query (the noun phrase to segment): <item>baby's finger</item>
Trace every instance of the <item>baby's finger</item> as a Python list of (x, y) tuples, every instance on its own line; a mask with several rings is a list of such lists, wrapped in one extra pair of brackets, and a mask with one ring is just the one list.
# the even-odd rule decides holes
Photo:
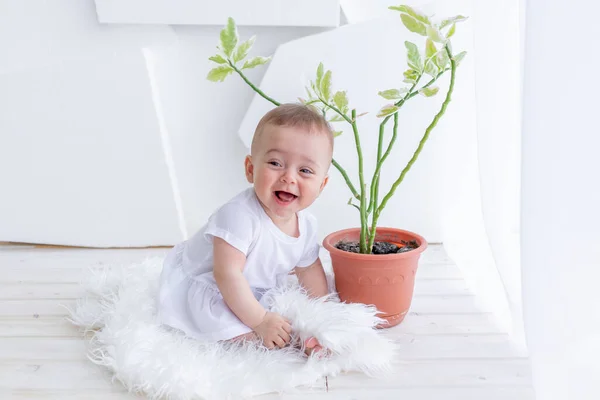
[(292, 332), (291, 324), (289, 322), (285, 322), (282, 326), (283, 330), (287, 332), (289, 334), (293, 333)]
[(284, 343), (289, 343), (291, 338), (289, 334), (282, 329), (279, 334), (279, 336), (286, 342)]
[(285, 347), (286, 343), (280, 336), (277, 336), (274, 341), (277, 346), (281, 348)]

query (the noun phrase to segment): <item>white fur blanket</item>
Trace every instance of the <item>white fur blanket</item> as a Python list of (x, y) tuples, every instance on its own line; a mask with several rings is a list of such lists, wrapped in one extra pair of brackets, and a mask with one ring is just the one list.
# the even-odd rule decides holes
[(308, 357), (300, 350), (292, 347), (280, 350), (268, 350), (256, 344), (228, 344), (206, 343), (184, 337), (181, 333), (160, 326), (155, 319), (155, 299), (162, 260), (158, 258), (150, 258), (138, 264), (109, 268), (93, 273), (88, 284), (86, 296), (79, 300), (76, 309), (71, 312), (71, 322), (79, 326), (87, 333), (91, 332), (88, 356), (94, 363), (107, 367), (128, 390), (144, 394), (152, 399), (233, 398), (245, 397), (272, 392), (290, 392), (299, 386), (310, 387), (320, 382), (322, 377), (336, 375), (343, 371), (361, 371), (373, 377), (384, 375), (391, 370), (391, 364), (396, 346), (374, 328), (380, 321), (374, 308), (359, 304), (343, 304), (334, 296), (328, 301), (308, 299), (293, 277), (288, 286), (276, 292), (272, 298), (272, 310), (290, 319), (294, 330), (301, 340), (314, 335), (322, 345), (334, 352), (329, 358)]

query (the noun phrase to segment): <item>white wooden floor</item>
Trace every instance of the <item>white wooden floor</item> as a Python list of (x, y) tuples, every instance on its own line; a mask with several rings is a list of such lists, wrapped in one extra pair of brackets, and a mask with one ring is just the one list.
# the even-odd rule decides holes
[[(382, 332), (403, 344), (397, 356), (397, 373), (393, 378), (385, 381), (370, 379), (361, 374), (353, 373), (328, 379), (328, 391), (324, 385), (320, 390), (291, 395), (266, 395), (259, 399), (293, 398), (340, 399), (475, 400), (532, 400), (529, 363), (525, 355), (517, 352), (506, 334), (492, 322), (491, 314), (481, 306), (462, 278), (459, 270), (446, 255), (441, 245), (429, 247), (422, 257), (411, 312), (400, 326)], [(127, 393), (117, 384), (111, 384), (109, 374), (85, 359), (85, 345), (77, 330), (65, 321), (66, 312), (62, 305), (72, 305), (81, 292), (78, 283), (85, 266), (128, 262), (166, 253), (166, 249), (102, 250), (36, 247), (20, 245), (0, 245), (0, 399), (112, 400), (137, 398)]]

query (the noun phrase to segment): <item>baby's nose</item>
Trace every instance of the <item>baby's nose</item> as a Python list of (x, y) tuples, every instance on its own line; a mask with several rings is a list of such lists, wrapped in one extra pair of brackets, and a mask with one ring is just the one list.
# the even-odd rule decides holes
[(294, 173), (290, 171), (287, 171), (282, 175), (281, 180), (284, 182), (289, 184), (292, 183), (296, 183), (296, 177)]

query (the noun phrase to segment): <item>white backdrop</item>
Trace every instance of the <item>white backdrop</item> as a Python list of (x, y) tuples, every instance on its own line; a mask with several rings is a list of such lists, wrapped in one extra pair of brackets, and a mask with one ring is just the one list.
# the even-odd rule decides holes
[(576, 65), (579, 71), (593, 71), (600, 62), (599, 52), (589, 51), (589, 42), (600, 35), (600, 25), (596, 24), (600, 7), (597, 3), (580, 0), (565, 3), (554, 0), (528, 0), (526, 14), (526, 41), (523, 110), (522, 258), (525, 329), (533, 366), (533, 377), (538, 400), (595, 400), (600, 398), (600, 311), (600, 291), (597, 286), (600, 281), (600, 187), (598, 175), (600, 171), (597, 98), (600, 91), (600, 82), (592, 74), (583, 79), (566, 80), (557, 87), (550, 83)]
[[(231, 76), (226, 82), (218, 84), (206, 81), (206, 75), (212, 66), (208, 59), (215, 51), (221, 26), (104, 25), (98, 23), (93, 0), (7, 2), (0, 14), (0, 87), (0, 103), (3, 109), (0, 119), (0, 169), (4, 186), (0, 204), (0, 240), (87, 246), (128, 246), (171, 245), (196, 231), (214, 209), (246, 186), (243, 171), (243, 159), (247, 150), (236, 134), (243, 116), (252, 98), (252, 93), (241, 80)], [(439, 165), (435, 161), (444, 125), (443, 121), (386, 212), (383, 220), (423, 233), (432, 241), (439, 241)], [(258, 36), (252, 54), (270, 55), (281, 44), (329, 30), (325, 28), (270, 27), (240, 27), (240, 37)], [(339, 214), (327, 213), (321, 230), (323, 235), (336, 228), (356, 223), (354, 209), (344, 204), (349, 196), (344, 183), (337, 177), (322, 200), (324, 210), (343, 210)], [(250, 79), (259, 83), (266, 69), (258, 68), (247, 73)], [(417, 104), (433, 104), (440, 99), (419, 99)], [(347, 165), (354, 165), (354, 152), (347, 152)], [(30, 86), (16, 85), (19, 76), (25, 77)], [(44, 105), (49, 103), (53, 113), (43, 114)], [(395, 173), (389, 168), (385, 178), (390, 180)], [(413, 148), (397, 146), (397, 150), (408, 152)], [(352, 68), (337, 69), (352, 74)], [(35, 99), (38, 92), (37, 101), (29, 104), (27, 98)], [(411, 210), (398, 215), (397, 209)], [(419, 119), (422, 128), (428, 120)], [(28, 145), (37, 149), (28, 153)], [(449, 113), (460, 111), (451, 107)]]

